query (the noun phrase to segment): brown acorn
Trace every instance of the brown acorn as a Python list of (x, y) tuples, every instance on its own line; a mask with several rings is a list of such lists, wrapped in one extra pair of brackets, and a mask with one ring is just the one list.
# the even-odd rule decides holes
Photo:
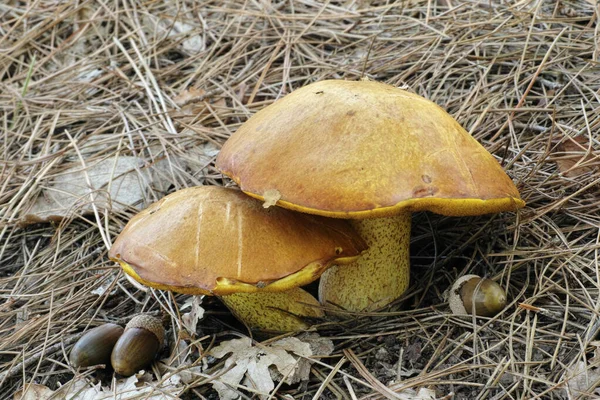
[(108, 323), (94, 328), (85, 333), (75, 344), (72, 349), (69, 357), (70, 363), (74, 368), (83, 368), (100, 364), (109, 365), (112, 351), (117, 341), (124, 331), (123, 327), (112, 323)]
[(149, 315), (139, 315), (131, 319), (126, 326), (123, 334), (119, 339), (113, 349), (111, 356), (111, 363), (116, 373), (126, 377), (131, 376), (140, 370), (146, 367), (154, 360), (164, 341), (164, 329), (160, 320)]
[(506, 305), (507, 299), (504, 291), (499, 284), (490, 279), (480, 277), (476, 275), (465, 275), (457, 280), (451, 288), (449, 298), (449, 304), (451, 309), (454, 314), (474, 314), (480, 316), (492, 317), (501, 311)]

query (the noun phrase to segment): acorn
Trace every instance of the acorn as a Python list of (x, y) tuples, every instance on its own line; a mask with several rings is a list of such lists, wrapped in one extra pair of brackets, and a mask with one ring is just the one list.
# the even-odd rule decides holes
[(458, 279), (451, 288), (448, 300), (450, 308), (454, 314), (465, 315), (474, 314), (478, 316), (492, 317), (505, 308), (507, 300), (506, 294), (499, 284), (492, 280), (487, 278), (482, 278), (476, 275), (465, 275)]
[(131, 376), (140, 370), (146, 367), (154, 360), (164, 341), (165, 332), (160, 320), (150, 315), (144, 314), (132, 318), (126, 326), (124, 332), (119, 339), (113, 349), (111, 356), (111, 363), (116, 373), (126, 377)]
[(94, 328), (85, 333), (75, 344), (72, 349), (69, 357), (70, 363), (74, 368), (83, 368), (100, 364), (109, 365), (112, 351), (117, 341), (124, 331), (123, 327), (112, 323), (108, 323)]

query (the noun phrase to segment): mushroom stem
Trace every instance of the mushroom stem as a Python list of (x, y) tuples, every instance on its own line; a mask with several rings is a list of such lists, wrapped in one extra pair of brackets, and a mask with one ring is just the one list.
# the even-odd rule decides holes
[(300, 288), (294, 288), (288, 291), (280, 292), (239, 293), (219, 297), (236, 317), (252, 329), (273, 332), (292, 332), (307, 329), (310, 325), (303, 320), (307, 317), (312, 318), (324, 317), (319, 303), (311, 294)]
[(319, 291), (319, 297), (322, 304), (336, 306), (348, 311), (370, 311), (383, 307), (402, 295), (409, 285), (409, 252), (411, 221), (411, 213), (403, 213), (393, 217), (357, 220), (352, 220), (353, 227), (367, 242), (369, 249), (356, 262), (341, 267), (335, 266), (327, 270), (321, 277)]

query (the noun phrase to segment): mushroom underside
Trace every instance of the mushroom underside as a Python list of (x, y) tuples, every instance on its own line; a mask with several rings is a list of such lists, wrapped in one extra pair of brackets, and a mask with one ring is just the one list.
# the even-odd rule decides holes
[(324, 314), (318, 301), (308, 292), (300, 288), (294, 288), (284, 292), (238, 293), (220, 297), (221, 301), (228, 307), (235, 316), (251, 329), (257, 329), (261, 331), (277, 333), (297, 331), (307, 329), (310, 325), (306, 318), (321, 318)]
[[(219, 295), (220, 300), (230, 309), (235, 316), (251, 329), (267, 332), (292, 332), (307, 329), (310, 325), (304, 318), (319, 318), (324, 316), (319, 301), (309, 293), (298, 287), (291, 287), (291, 277), (282, 278), (283, 283), (276, 282), (261, 290), (255, 285), (225, 280), (223, 285), (231, 285), (220, 288), (219, 293), (228, 293), (224, 295)], [(197, 295), (214, 295), (215, 293), (195, 287), (175, 287), (147, 281), (140, 277), (132, 266), (121, 260), (119, 260), (123, 270), (135, 280), (147, 286), (163, 290), (171, 290), (176, 292)], [(248, 292), (236, 292), (247, 288)], [(312, 271), (313, 267), (309, 265), (307, 270)], [(280, 291), (268, 291), (273, 289), (279, 289)]]

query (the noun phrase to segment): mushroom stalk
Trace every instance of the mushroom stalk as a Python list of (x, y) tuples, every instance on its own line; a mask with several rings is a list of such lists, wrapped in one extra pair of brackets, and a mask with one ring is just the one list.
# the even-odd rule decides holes
[(300, 288), (295, 288), (282, 292), (239, 293), (219, 297), (239, 320), (243, 321), (249, 328), (272, 332), (292, 332), (307, 329), (310, 325), (303, 318), (319, 318), (324, 316), (319, 303), (311, 294)]
[(369, 247), (366, 253), (352, 264), (341, 266), (335, 266), (327, 270), (321, 277), (319, 289), (319, 298), (322, 304), (336, 306), (348, 311), (358, 312), (375, 310), (388, 304), (400, 296), (407, 289), (409, 282), (409, 251), (411, 224), (411, 213), (403, 213), (393, 217), (357, 220), (352, 220), (352, 224), (355, 229), (365, 240)]

